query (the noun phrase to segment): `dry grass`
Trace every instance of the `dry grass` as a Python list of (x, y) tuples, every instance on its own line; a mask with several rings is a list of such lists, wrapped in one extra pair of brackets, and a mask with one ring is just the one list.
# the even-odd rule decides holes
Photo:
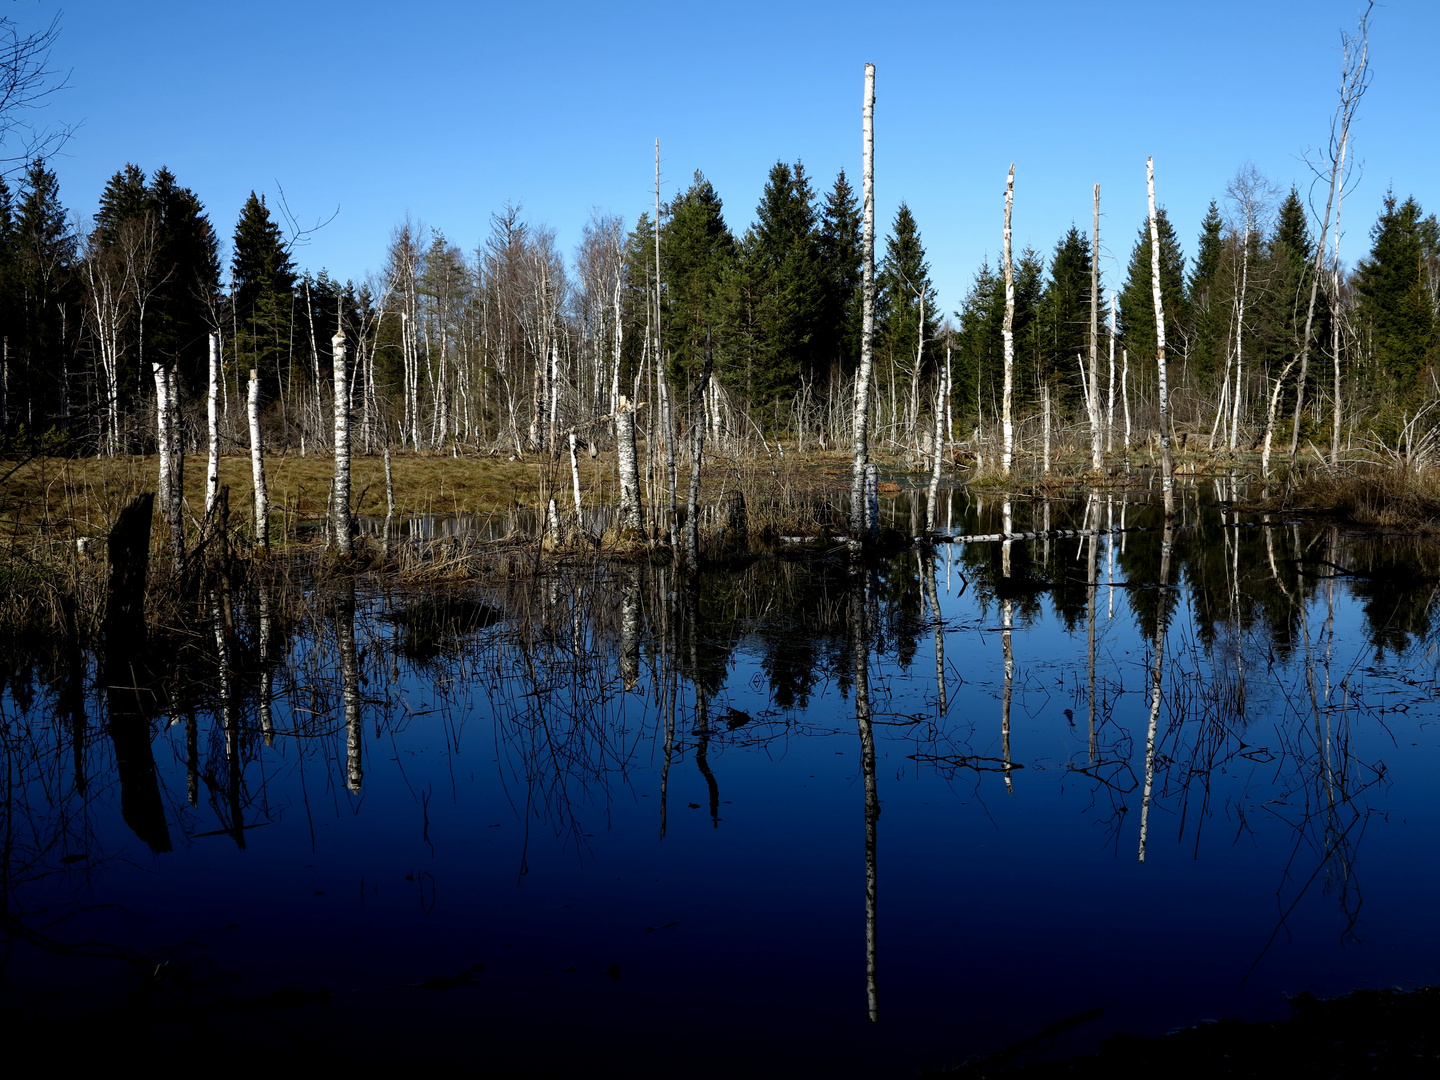
[(1440, 533), (1440, 470), (1418, 469), (1404, 465), (1379, 462), (1357, 464), (1334, 472), (1318, 468), (1290, 473), (1278, 493), (1256, 508), (1321, 512), (1354, 524), (1425, 534)]

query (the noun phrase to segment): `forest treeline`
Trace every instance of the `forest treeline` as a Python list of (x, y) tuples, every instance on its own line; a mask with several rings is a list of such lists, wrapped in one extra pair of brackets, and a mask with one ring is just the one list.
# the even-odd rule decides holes
[[(125, 166), (111, 178), (93, 215), (67, 212), (51, 165), (36, 159), (12, 188), (0, 181), (0, 436), (8, 453), (39, 449), (100, 454), (153, 451), (157, 388), (178, 390), (185, 446), (204, 441), (209, 335), (217, 334), (222, 358), (221, 428), (235, 450), (248, 445), (244, 393), (251, 370), (260, 376), (267, 444), (278, 450), (327, 449), (333, 428), (331, 342), (338, 325), (346, 335), (355, 448), (514, 454), (553, 448), (574, 427), (599, 440), (620, 399), (700, 411), (713, 436), (843, 442), (850, 428), (860, 343), (861, 210), (844, 172), (821, 193), (800, 162), (773, 165), (751, 225), (739, 233), (727, 223), (720, 194), (700, 172), (670, 203), (651, 208), (632, 221), (596, 213), (572, 253), (560, 251), (555, 231), (508, 206), (493, 215), (489, 234), (471, 251), (409, 220), (393, 231), (381, 271), (356, 284), (298, 268), (296, 240), (261, 195), (246, 200), (223, 264), (220, 239), (199, 197), (168, 171)], [(1335, 273), (1298, 189), (1282, 193), (1247, 165), (1209, 206), (1190, 258), (1164, 211), (1159, 212), (1160, 271), (1176, 428), (1235, 449), (1253, 445), (1273, 397), (1286, 421), (1280, 439), (1330, 432), (1338, 352), (1346, 440), (1394, 440), (1427, 399), (1439, 398), (1440, 225), (1413, 200), (1388, 193), (1364, 259)], [(877, 260), (874, 406), (876, 443), (922, 452), (941, 408), (952, 442), (989, 438), (999, 413), (1005, 287), (1000, 268), (982, 264), (956, 312), (941, 310), (917, 220), (901, 202)], [(1022, 424), (1036, 416), (1046, 389), (1061, 423), (1084, 416), (1095, 238), (1073, 226), (1048, 252), (1026, 249), (1014, 259), (1015, 403)], [(1123, 411), (1137, 443), (1155, 427), (1155, 334), (1148, 221), (1103, 250), (1130, 249), (1123, 276), (1097, 275), (1102, 389), (1115, 428)], [(1303, 415), (1288, 414), (1298, 384), (1288, 367), (1301, 350), (1308, 321), (1312, 336)], [(717, 376), (702, 395), (690, 395), (708, 354)], [(1306, 320), (1315, 267), (1322, 267), (1317, 318)]]

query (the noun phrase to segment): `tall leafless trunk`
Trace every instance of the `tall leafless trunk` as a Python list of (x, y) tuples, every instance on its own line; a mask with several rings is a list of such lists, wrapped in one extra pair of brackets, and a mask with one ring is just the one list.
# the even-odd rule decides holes
[(615, 417), (616, 428), (618, 480), (620, 489), (619, 510), (619, 529), (623, 536), (627, 531), (634, 538), (641, 538), (644, 534), (635, 428), (635, 408), (625, 395), (621, 394), (618, 400), (618, 406)]
[(350, 505), (350, 421), (346, 350), (346, 337), (341, 326), (332, 338), (333, 400), (334, 424), (334, 479), (331, 521), (337, 552), (342, 558), (350, 558), (353, 552)]
[(1173, 468), (1172, 462), (1166, 356), (1166, 337), (1160, 273), (1160, 246), (1154, 189), (1153, 158), (1147, 158), (1147, 181), (1151, 254), (1152, 290), (1157, 340), (1158, 416), (1160, 431), (1162, 480), (1165, 514), (1168, 519), (1175, 514)]
[(1158, 720), (1162, 700), (1164, 655), (1169, 617), (1169, 598), (1167, 590), (1173, 543), (1173, 528), (1167, 523), (1162, 535), (1158, 602), (1150, 679), (1151, 698), (1147, 731), (1145, 777), (1142, 799), (1138, 860), (1145, 862), (1148, 833), (1148, 821), (1152, 800), (1156, 767)]
[(264, 467), (264, 451), (260, 423), (260, 384), (258, 370), (251, 369), (249, 377), (247, 404), (251, 449), (251, 457), (254, 498), (254, 546), (261, 554), (269, 552), (268, 515), (268, 497)]
[(220, 357), (218, 335), (212, 332), (208, 338), (209, 354), (209, 370), (207, 400), (207, 421), (208, 449), (205, 512), (207, 523), (214, 510), (219, 491), (219, 437), (218, 386), (220, 379)]
[(1116, 378), (1115, 357), (1116, 321), (1116, 294), (1112, 289), (1109, 313), (1108, 334), (1108, 356), (1109, 362), (1108, 401), (1105, 424), (1106, 430), (1105, 449), (1107, 454), (1113, 452), (1113, 443), (1115, 412)]
[(1013, 327), (1015, 307), (1015, 293), (1012, 252), (1012, 219), (1014, 166), (1011, 162), (1006, 183), (1003, 237), (1003, 263), (1005, 306), (1002, 334), (1003, 342), (1002, 437), (1002, 471), (1007, 477), (1012, 469), (1014, 446), (1013, 400), (1014, 366), (1014, 340)]
[(865, 480), (868, 463), (870, 384), (872, 378), (875, 292), (875, 223), (873, 173), (873, 119), (875, 88), (875, 65), (866, 63), (865, 68), (862, 131), (863, 159), (862, 185), (863, 197), (862, 253), (862, 318), (859, 367), (854, 392), (852, 489), (850, 521), (850, 543), (855, 552), (869, 536), (874, 524), (868, 520)]
[(687, 501), (687, 512), (685, 528), (685, 553), (687, 561), (692, 568), (697, 566), (699, 561), (699, 500), (701, 488), (701, 471), (706, 425), (704, 415), (704, 405), (705, 395), (713, 373), (713, 351), (710, 334), (707, 328), (705, 359), (699, 380), (692, 391), (690, 411), (691, 453), (691, 471)]
[[(1342, 78), (1337, 109), (1332, 121), (1330, 148), (1331, 164), (1327, 200), (1319, 240), (1315, 248), (1310, 295), (1299, 360), (1300, 364), (1289, 454), (1292, 465), (1297, 455), (1300, 420), (1304, 404), (1310, 343), (1320, 281), (1324, 271), (1325, 252), (1331, 215), (1343, 187), (1343, 164), (1350, 126), (1357, 106), (1369, 83), (1368, 56), (1368, 18), (1374, 4), (1371, 0), (1360, 19), (1357, 35), (1342, 34)], [(1332, 430), (1332, 441), (1338, 454), (1338, 417)]]
[(1100, 222), (1100, 186), (1097, 182), (1094, 186), (1090, 315), (1089, 370), (1089, 391), (1087, 404), (1091, 426), (1091, 468), (1098, 473), (1103, 467), (1102, 414), (1100, 404), (1100, 391), (1098, 362), (1099, 302)]

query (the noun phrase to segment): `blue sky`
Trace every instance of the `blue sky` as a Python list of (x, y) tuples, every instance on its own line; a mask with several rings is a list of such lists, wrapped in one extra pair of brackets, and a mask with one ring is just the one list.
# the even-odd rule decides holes
[[(1324, 144), (1338, 80), (1340, 30), (1355, 28), (1361, 0), (1210, 0), (1204, 3), (955, 2), (898, 4), (735, 2), (721, 4), (392, 2), (19, 0), (4, 13), (30, 27), (63, 12), (55, 66), (71, 71), (69, 86), (47, 109), (48, 119), (81, 124), (56, 165), (67, 206), (89, 216), (106, 179), (129, 160), (150, 171), (163, 164), (197, 192), (226, 240), (252, 187), (274, 199), (278, 182), (302, 224), (339, 214), (296, 255), (302, 265), (357, 279), (381, 267), (390, 230), (408, 215), (472, 250), (507, 199), (522, 203), (527, 219), (552, 225), (569, 251), (594, 207), (633, 220), (651, 201), (654, 138), (661, 138), (664, 199), (702, 169), (716, 185), (737, 233), (750, 221), (770, 164), (800, 158), (822, 189), (842, 166), (858, 184), (863, 63), (877, 64), (877, 206), (883, 234), (902, 198), (914, 209), (946, 311), (957, 306), (979, 262), (999, 250), (1005, 169), (1016, 162), (1015, 241), (1047, 252), (1072, 221), (1089, 230), (1091, 184), (1101, 183), (1107, 283), (1116, 284), (1145, 211), (1145, 156), (1155, 155), (1159, 201), (1168, 207), (1190, 254), (1207, 203), (1247, 159), (1279, 185), (1309, 182), (1302, 154)], [(1440, 151), (1433, 114), (1440, 99), (1440, 2), (1393, 0), (1372, 15), (1372, 86), (1359, 111), (1354, 148), (1365, 169), (1345, 207), (1344, 258), (1360, 258), (1387, 186), (1440, 211)]]

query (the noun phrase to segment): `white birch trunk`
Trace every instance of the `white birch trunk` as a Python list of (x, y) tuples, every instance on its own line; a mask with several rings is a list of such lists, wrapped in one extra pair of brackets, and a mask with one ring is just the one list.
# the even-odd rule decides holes
[(1121, 395), (1124, 418), (1125, 435), (1124, 446), (1127, 454), (1132, 441), (1132, 432), (1131, 415), (1128, 394), (1128, 349), (1122, 349)]
[(260, 384), (258, 371), (251, 368), (248, 385), (247, 406), (250, 435), (252, 473), (254, 496), (254, 545), (258, 553), (264, 554), (269, 552), (268, 517), (268, 496), (264, 469), (263, 444), (260, 425)]
[(1116, 317), (1116, 294), (1112, 289), (1109, 314), (1108, 341), (1109, 374), (1108, 387), (1108, 402), (1106, 414), (1106, 442), (1105, 449), (1107, 454), (1112, 453), (1115, 415), (1116, 378), (1115, 355)]
[(1153, 158), (1147, 158), (1147, 183), (1150, 233), (1152, 248), (1151, 256), (1152, 290), (1157, 340), (1158, 412), (1161, 448), (1162, 485), (1165, 515), (1168, 519), (1175, 514), (1173, 470), (1171, 450), (1166, 356), (1165, 327), (1160, 275), (1160, 247), (1154, 190)]
[(333, 398), (334, 426), (334, 484), (331, 511), (332, 529), (338, 554), (348, 559), (353, 553), (350, 523), (350, 424), (345, 332), (340, 327), (332, 338)]
[(1002, 437), (1002, 472), (1007, 476), (1011, 473), (1014, 447), (1013, 399), (1014, 363), (1014, 339), (1013, 328), (1015, 304), (1015, 292), (1012, 253), (1012, 219), (1014, 166), (1011, 162), (1006, 185), (1003, 236), (1003, 265), (1005, 296), (1005, 308), (1002, 332), (1003, 344)]
[(1052, 427), (1051, 398), (1050, 387), (1048, 383), (1043, 383), (1041, 387), (1043, 420), (1043, 472), (1047, 477), (1051, 471), (1051, 439)]
[(1230, 432), (1228, 446), (1232, 455), (1237, 451), (1243, 371), (1244, 318), (1248, 288), (1248, 262), (1249, 248), (1248, 243), (1250, 232), (1249, 207), (1246, 211), (1246, 223), (1243, 236), (1242, 269), (1240, 288), (1236, 303), (1236, 339), (1235, 394), (1231, 404)]
[(582, 494), (576, 449), (577, 441), (573, 429), (568, 435), (569, 460), (571, 473), (575, 514), (575, 528), (578, 535), (585, 533), (582, 506)]
[(1100, 405), (1098, 360), (1099, 296), (1100, 222), (1100, 186), (1097, 182), (1094, 186), (1090, 318), (1089, 371), (1089, 392), (1087, 399), (1091, 428), (1091, 468), (1099, 474), (1103, 467), (1102, 415)]
[(620, 491), (619, 510), (619, 529), (622, 536), (628, 531), (634, 539), (643, 537), (644, 532), (640, 494), (640, 484), (635, 435), (635, 410), (625, 395), (620, 394), (616, 414), (617, 464)]
[(875, 284), (874, 242), (875, 234), (873, 171), (873, 119), (875, 88), (875, 65), (866, 63), (865, 68), (862, 131), (863, 161), (862, 182), (863, 204), (862, 247), (862, 319), (859, 367), (855, 387), (853, 426), (853, 457), (850, 541), (852, 550), (857, 550), (870, 534), (873, 523), (868, 520), (865, 480), (868, 458), (870, 391), (873, 363)]
[(207, 403), (208, 452), (205, 509), (207, 523), (214, 510), (219, 491), (219, 442), (218, 387), (220, 376), (220, 360), (218, 336), (212, 332), (209, 336), (209, 371)]
[(1329, 462), (1332, 469), (1337, 466), (1342, 418), (1340, 275), (1340, 262), (1339, 257), (1341, 212), (1343, 201), (1344, 162), (1348, 139), (1348, 124), (1347, 129), (1342, 135), (1339, 149), (1337, 171), (1341, 181), (1337, 186), (1334, 237), (1334, 253), (1332, 265), (1332, 336), (1333, 392), (1332, 433)]

